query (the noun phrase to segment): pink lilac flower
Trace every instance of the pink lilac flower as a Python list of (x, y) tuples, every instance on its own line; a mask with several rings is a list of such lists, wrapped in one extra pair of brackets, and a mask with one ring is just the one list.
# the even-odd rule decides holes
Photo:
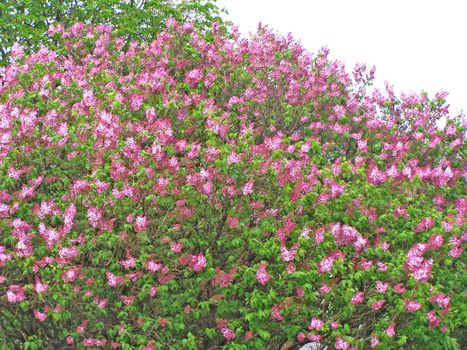
[(220, 330), (222, 335), (225, 339), (229, 341), (235, 338), (235, 334), (234, 331), (227, 327), (222, 327)]
[(257, 269), (256, 276), (257, 281), (261, 284), (264, 285), (269, 281), (270, 277), (270, 276), (266, 271), (266, 265), (267, 264), (263, 263), (259, 265)]
[(231, 217), (230, 215), (228, 216), (227, 217), (227, 223), (230, 229), (231, 228), (238, 228), (239, 226), (239, 219), (234, 217)]
[(146, 261), (145, 265), (147, 270), (151, 271), (152, 272), (156, 272), (162, 269), (163, 265), (157, 261), (153, 259), (150, 259)]
[(294, 260), (296, 253), (297, 255), (297, 250), (298, 246), (296, 243), (289, 251), (285, 245), (281, 245), (281, 257), (285, 262), (289, 262), (293, 260)]
[(37, 310), (33, 310), (34, 317), (41, 322), (45, 321), (47, 315), (43, 312)]
[(237, 270), (236, 268), (231, 269), (228, 273), (225, 273), (221, 271), (219, 267), (216, 267), (216, 277), (212, 279), (211, 283), (213, 286), (218, 285), (221, 287), (228, 287), (234, 280), (235, 274)]
[(10, 285), (6, 293), (7, 299), (10, 303), (17, 303), (23, 301), (25, 298), (25, 289), (23, 286), (17, 285)]
[(129, 296), (121, 295), (119, 297), (122, 302), (126, 305), (130, 305), (134, 302), (135, 298), (135, 296), (133, 295)]
[(433, 328), (438, 327), (441, 321), (435, 314), (435, 312), (434, 310), (430, 310), (429, 312), (428, 310), (427, 316), (426, 316), (429, 323), (429, 328)]
[(404, 302), (404, 304), (406, 308), (409, 312), (414, 312), (418, 311), (421, 307), (422, 305), (416, 301), (414, 300), (405, 299)]
[(61, 259), (69, 260), (79, 255), (80, 252), (78, 248), (74, 247), (63, 247), (59, 249), (59, 255)]
[(294, 264), (290, 262), (290, 264), (289, 262), (286, 268), (288, 274), (291, 274), (295, 272), (296, 270), (296, 268)]
[(336, 339), (334, 346), (336, 349), (340, 349), (347, 350), (349, 347), (350, 346), (350, 342), (345, 342), (339, 335)]
[(253, 192), (253, 188), (254, 182), (255, 181), (251, 180), (244, 184), (244, 185), (242, 189), (242, 193), (244, 196), (247, 195), (251, 194)]
[(122, 260), (121, 259), (120, 264), (127, 269), (132, 268), (136, 266), (136, 259), (134, 257), (130, 256), (126, 260)]
[(385, 302), (385, 300), (383, 299), (381, 300), (379, 300), (372, 303), (371, 307), (373, 310), (377, 310), (380, 309)]
[(108, 300), (107, 298), (101, 299), (100, 299), (97, 297), (95, 297), (93, 301), (98, 307), (98, 308), (103, 309), (106, 307)]
[(364, 300), (364, 293), (360, 291), (359, 291), (355, 293), (355, 294), (351, 299), (351, 303), (354, 304), (362, 303)]
[(450, 307), (450, 297), (449, 297), (446, 295), (441, 293), (436, 295), (431, 296), (430, 301), (433, 302), (437, 303), (442, 309), (449, 309)]
[(88, 210), (88, 219), (90, 224), (93, 228), (97, 228), (101, 219), (102, 219), (102, 215), (101, 211), (97, 208), (93, 207), (90, 207)]
[(21, 45), (17, 42), (16, 42), (12, 45), (10, 55), (11, 59), (15, 61), (23, 56), (24, 50), (22, 45)]
[(403, 284), (404, 283), (400, 283), (396, 284), (393, 288), (393, 290), (398, 294), (403, 294), (406, 290), (406, 289)]
[(319, 273), (323, 273), (330, 272), (332, 268), (334, 262), (334, 258), (331, 256), (326, 256), (328, 257), (324, 257), (318, 265), (318, 271)]
[(439, 234), (434, 234), (428, 239), (429, 249), (435, 250), (440, 248), (443, 244), (444, 243), (444, 239), (443, 235)]
[(388, 337), (393, 337), (395, 334), (395, 325), (396, 324), (392, 323), (386, 328), (386, 333)]
[(421, 221), (416, 227), (414, 230), (415, 233), (423, 232), (434, 226), (435, 222), (433, 218), (430, 216), (431, 217), (423, 218)]
[(124, 278), (120, 276), (117, 276), (110, 272), (106, 272), (107, 281), (108, 285), (112, 287), (116, 287), (124, 282)]
[(74, 282), (77, 278), (80, 272), (80, 268), (78, 267), (70, 267), (63, 273), (62, 274), (62, 280), (66, 283)]
[(376, 348), (379, 344), (380, 342), (378, 338), (374, 336), (372, 336), (370, 342), (370, 347), (372, 348)]
[(271, 318), (272, 320), (281, 321), (283, 320), (283, 316), (281, 314), (281, 309), (280, 311), (279, 305), (275, 304), (272, 308), (271, 313)]
[(137, 216), (135, 220), (134, 228), (136, 232), (141, 232), (145, 231), (149, 223), (148, 219), (144, 216)]
[(183, 248), (184, 247), (183, 243), (179, 242), (172, 242), (171, 245), (171, 251), (175, 253), (179, 253)]
[(314, 317), (313, 317), (310, 323), (309, 328), (310, 330), (314, 330), (319, 331), (323, 328), (324, 324), (324, 322), (323, 321), (318, 319)]
[(48, 289), (48, 284), (46, 283), (42, 283), (36, 276), (35, 281), (34, 288), (37, 294), (41, 293), (46, 292)]
[(149, 295), (152, 297), (154, 297), (158, 291), (158, 288), (154, 286), (152, 286), (149, 291)]
[(378, 270), (382, 272), (387, 272), (387, 265), (381, 262), (382, 261), (377, 261), (376, 265), (378, 266)]
[(330, 288), (325, 282), (322, 282), (321, 286), (319, 290), (320, 293), (325, 294), (329, 293), (331, 289)]
[(314, 236), (315, 243), (318, 245), (324, 241), (324, 239), (325, 227), (323, 226), (315, 231)]
[(377, 281), (376, 284), (376, 291), (379, 293), (384, 294), (389, 286), (389, 283), (384, 283), (380, 281)]
[(359, 264), (361, 269), (364, 271), (365, 271), (369, 270), (372, 265), (373, 265), (373, 261), (371, 260), (362, 259)]
[(195, 272), (199, 272), (203, 270), (205, 268), (206, 264), (206, 260), (205, 256), (201, 253), (196, 255), (191, 255), (191, 262), (190, 266)]

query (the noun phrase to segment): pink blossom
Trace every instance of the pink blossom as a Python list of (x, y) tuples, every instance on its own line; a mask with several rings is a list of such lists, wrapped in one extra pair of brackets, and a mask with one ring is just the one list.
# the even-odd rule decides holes
[(279, 307), (280, 306), (276, 304), (272, 307), (271, 314), (271, 319), (277, 321), (281, 321), (283, 320), (283, 316), (281, 315), (281, 311)]
[(313, 342), (318, 342), (322, 340), (323, 336), (314, 334), (313, 333), (309, 333), (307, 337), (308, 339), (309, 340)]
[(101, 219), (102, 219), (102, 215), (101, 211), (97, 208), (93, 207), (90, 207), (88, 210), (88, 219), (90, 224), (93, 228), (97, 228)]
[(341, 349), (345, 350), (349, 348), (350, 344), (350, 342), (345, 342), (339, 335), (336, 339), (334, 346), (337, 349)]
[(351, 299), (351, 303), (354, 304), (362, 303), (364, 300), (364, 293), (360, 291), (359, 291), (355, 293), (355, 294)]
[(235, 335), (234, 331), (227, 327), (222, 327), (220, 330), (222, 335), (225, 339), (229, 341), (230, 340), (234, 339), (236, 335)]
[(156, 272), (162, 269), (163, 265), (159, 262), (153, 259), (150, 259), (146, 261), (145, 266), (146, 264), (146, 269), (152, 272)]
[(110, 272), (106, 272), (107, 282), (109, 286), (114, 288), (123, 283), (124, 282), (124, 278), (120, 276), (117, 276)]
[(129, 296), (121, 295), (119, 297), (122, 302), (126, 305), (130, 305), (134, 302), (135, 298), (135, 296), (133, 295)]
[(251, 180), (247, 182), (246, 182), (243, 187), (242, 190), (242, 194), (245, 196), (251, 194), (253, 191), (253, 186), (254, 182), (255, 181)]
[(373, 302), (371, 306), (371, 307), (373, 310), (377, 310), (380, 309), (385, 302), (385, 300), (379, 300), (374, 302)]
[(144, 216), (137, 216), (135, 220), (134, 228), (136, 232), (141, 232), (145, 231), (149, 223), (148, 219)]
[(62, 274), (62, 279), (65, 283), (74, 282), (78, 276), (80, 272), (80, 268), (78, 267), (70, 267), (63, 273)]
[(384, 283), (380, 281), (377, 281), (376, 284), (376, 291), (379, 293), (384, 294), (389, 286), (389, 283)]
[(328, 257), (324, 257), (318, 265), (318, 271), (319, 273), (323, 273), (330, 272), (332, 268), (334, 262), (334, 258), (330, 256), (326, 256)]
[(269, 281), (270, 277), (270, 276), (266, 271), (266, 265), (267, 264), (263, 263), (259, 265), (256, 274), (256, 278), (257, 280), (260, 284), (264, 285)]
[(370, 342), (370, 347), (372, 348), (376, 348), (379, 344), (380, 342), (378, 338), (374, 336), (372, 336)]
[(135, 258), (130, 256), (126, 260), (122, 260), (121, 259), (120, 264), (127, 269), (132, 268), (136, 266), (136, 260)]
[(98, 308), (103, 309), (106, 307), (108, 300), (107, 298), (101, 299), (100, 299), (97, 297), (95, 297), (93, 301), (94, 301), (94, 302), (97, 306)]
[(152, 286), (149, 291), (149, 295), (152, 297), (154, 297), (156, 294), (158, 290), (158, 288), (154, 286)]
[(386, 328), (386, 333), (388, 337), (393, 337), (395, 334), (395, 325), (396, 324), (392, 323)]
[(79, 255), (80, 251), (75, 247), (63, 247), (59, 249), (59, 255), (61, 259), (68, 260), (73, 258)]
[(310, 323), (309, 328), (310, 330), (314, 330), (319, 331), (323, 328), (324, 324), (324, 322), (323, 321), (318, 319), (314, 317), (313, 317)]
[(403, 283), (399, 283), (397, 284), (393, 287), (394, 291), (398, 294), (403, 294), (406, 290), (406, 289), (403, 285)]
[(175, 253), (179, 253), (183, 248), (184, 247), (183, 243), (179, 242), (172, 242), (171, 245), (171, 251)]
[(191, 255), (191, 267), (195, 272), (199, 272), (203, 270), (205, 268), (206, 264), (206, 260), (205, 256), (201, 253), (200, 253), (196, 255)]
[(34, 287), (35, 290), (37, 294), (45, 292), (48, 290), (48, 284), (46, 283), (42, 283), (36, 276)]
[(426, 316), (429, 323), (429, 328), (433, 328), (438, 327), (441, 321), (435, 314), (435, 312), (434, 310), (430, 310), (429, 312), (428, 310), (427, 316)]
[(227, 217), (227, 221), (229, 228), (238, 228), (239, 226), (239, 219), (234, 217), (228, 216)]
[(323, 281), (319, 290), (320, 293), (325, 294), (329, 293), (331, 290), (329, 286), (324, 282)]
[(404, 302), (404, 304), (407, 310), (412, 313), (418, 311), (421, 307), (422, 305), (416, 301), (415, 300), (411, 300), (405, 299)]
[(36, 311), (38, 310), (33, 310), (34, 317), (41, 322), (45, 321), (45, 320), (47, 316), (44, 312)]
[(450, 305), (450, 297), (442, 293), (439, 294), (431, 296), (430, 301), (433, 302), (437, 303), (442, 309), (449, 309)]
[(10, 303), (17, 303), (23, 301), (25, 298), (25, 289), (23, 286), (17, 285), (10, 285), (6, 293), (7, 299)]

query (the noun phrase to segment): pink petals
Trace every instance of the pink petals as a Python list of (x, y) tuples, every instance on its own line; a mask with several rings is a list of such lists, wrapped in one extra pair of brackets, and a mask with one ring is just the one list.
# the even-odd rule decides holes
[(256, 274), (256, 279), (261, 285), (265, 285), (270, 279), (270, 275), (266, 272), (266, 264), (264, 263), (262, 263), (258, 266)]
[(117, 276), (110, 272), (106, 272), (107, 282), (107, 283), (109, 286), (114, 288), (124, 283), (124, 278), (120, 276)]
[(25, 289), (23, 286), (17, 285), (10, 285), (6, 293), (6, 296), (9, 303), (18, 303), (24, 300), (25, 300)]

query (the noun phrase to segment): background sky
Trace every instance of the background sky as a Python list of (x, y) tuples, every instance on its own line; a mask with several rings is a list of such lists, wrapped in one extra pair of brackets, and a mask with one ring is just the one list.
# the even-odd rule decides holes
[(441, 1), (423, 0), (236, 0), (217, 0), (218, 6), (226, 8), (229, 13), (227, 17), (246, 35), (251, 32), (255, 32), (259, 22), (265, 24), (283, 34), (290, 32), (308, 50), (315, 53), (323, 46), (330, 48), (330, 58), (344, 62), (348, 70), (352, 70), (356, 62), (365, 63), (369, 69), (376, 65), (376, 75), (375, 86), (383, 88), (385, 80), (394, 86), (396, 92), (425, 91), (433, 98), (436, 92), (443, 90), (449, 93), (447, 100), (451, 114), (457, 114), (462, 110), (467, 113), (467, 0), (445, 0)]

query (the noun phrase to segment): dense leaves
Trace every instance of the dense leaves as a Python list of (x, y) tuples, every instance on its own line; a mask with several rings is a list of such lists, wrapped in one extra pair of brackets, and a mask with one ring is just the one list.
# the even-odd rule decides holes
[(342, 63), (329, 60), (325, 48), (313, 56), (290, 37), (283, 38), (262, 27), (252, 39), (243, 39), (234, 31), (227, 39), (215, 23), (206, 37), (190, 24), (169, 20), (166, 29), (149, 45), (129, 44), (106, 26), (90, 27), (77, 23), (68, 30), (54, 26), (48, 32), (66, 48), (58, 53), (44, 48), (26, 57), (18, 44), (12, 48), (12, 64), (6, 67), (0, 86), (0, 338), (7, 347), (97, 347), (161, 349), (276, 349), (310, 340), (321, 341), (336, 349), (399, 348), (460, 349), (460, 342), (454, 335), (461, 331), (466, 311), (464, 266), (465, 216), (467, 200), (464, 195), (465, 119), (449, 115), (443, 92), (430, 99), (426, 94), (395, 96), (390, 86), (383, 91), (369, 89), (374, 73), (359, 65), (349, 74)]
[(115, 34), (123, 37), (128, 41), (152, 41), (155, 37), (165, 26), (165, 21), (169, 18), (174, 18), (179, 21), (193, 21), (199, 29), (209, 29), (213, 21), (220, 21), (220, 10), (215, 4), (215, 0), (131, 0), (127, 1), (115, 0), (47, 0), (43, 1), (29, 0), (1, 0), (0, 5), (0, 66), (5, 66), (8, 62), (8, 49), (17, 41), (29, 51), (37, 50), (41, 45), (55, 46), (56, 42), (47, 36), (49, 25), (68, 26), (78, 21), (90, 24), (109, 24), (113, 26)]

